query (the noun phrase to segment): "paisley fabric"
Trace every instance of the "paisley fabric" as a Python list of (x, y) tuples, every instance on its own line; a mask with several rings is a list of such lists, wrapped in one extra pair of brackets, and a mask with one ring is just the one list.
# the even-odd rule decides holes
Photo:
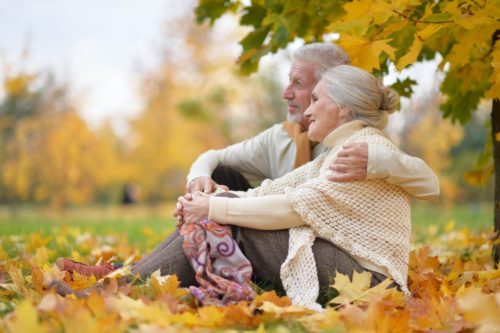
[(206, 219), (196, 224), (185, 224), (180, 228), (180, 233), (183, 237), (183, 249), (189, 261), (195, 272), (195, 277), (200, 287), (190, 286), (190, 292), (203, 304), (210, 305), (224, 305), (242, 300), (253, 300), (253, 292), (249, 285), (252, 272), (252, 267), (249, 261), (240, 250), (232, 236), (230, 227), (220, 225), (215, 222)]

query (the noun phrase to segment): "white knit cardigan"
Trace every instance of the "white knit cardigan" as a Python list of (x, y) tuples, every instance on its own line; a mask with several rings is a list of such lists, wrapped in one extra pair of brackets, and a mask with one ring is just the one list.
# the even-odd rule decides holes
[(336, 140), (333, 144), (327, 140), (333, 134), (328, 135), (323, 144), (330, 145), (332, 149), (303, 166), (274, 181), (266, 181), (259, 187), (247, 192), (238, 192), (239, 195), (248, 197), (278, 194), (286, 194), (292, 206), (302, 218), (307, 226), (290, 229), (288, 256), (282, 265), (280, 275), (287, 294), (296, 305), (303, 305), (317, 310), (321, 308), (316, 302), (319, 292), (319, 284), (312, 246), (316, 237), (320, 237), (330, 241), (355, 257), (366, 260), (387, 271), (391, 278), (407, 293), (407, 270), (409, 257), (411, 225), (410, 216), (410, 196), (400, 188), (381, 179), (377, 179), (343, 183), (330, 182), (327, 177), (331, 172), (329, 168), (343, 144), (354, 142), (366, 142), (370, 145), (382, 145), (391, 150), (399, 149), (380, 130), (370, 127), (366, 127), (359, 121), (353, 121), (340, 127), (332, 133), (350, 128), (361, 129), (343, 140)]

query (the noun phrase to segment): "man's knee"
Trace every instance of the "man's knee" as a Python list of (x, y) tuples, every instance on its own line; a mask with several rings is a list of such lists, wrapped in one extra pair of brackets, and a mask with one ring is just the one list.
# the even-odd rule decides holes
[(218, 184), (227, 186), (230, 190), (237, 191), (245, 191), (252, 188), (248, 181), (242, 174), (231, 167), (223, 165), (219, 165), (213, 172), (211, 178)]

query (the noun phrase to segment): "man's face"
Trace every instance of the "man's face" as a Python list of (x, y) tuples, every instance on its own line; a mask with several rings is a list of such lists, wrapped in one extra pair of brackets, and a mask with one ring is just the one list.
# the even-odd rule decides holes
[(306, 131), (308, 127), (308, 120), (303, 117), (303, 114), (310, 104), (311, 94), (317, 82), (315, 74), (317, 67), (314, 63), (297, 61), (293, 63), (289, 73), (289, 83), (281, 96), (288, 102), (288, 113), (287, 117), (288, 121), (295, 123), (300, 123)]

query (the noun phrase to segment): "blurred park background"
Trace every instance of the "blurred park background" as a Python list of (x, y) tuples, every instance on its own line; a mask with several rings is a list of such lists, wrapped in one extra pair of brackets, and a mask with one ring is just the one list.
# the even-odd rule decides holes
[[(139, 6), (133, 1), (110, 1), (108, 5), (95, 1), (52, 2), (22, 1), (0, 3), (0, 234), (15, 234), (35, 231), (50, 233), (54, 227), (71, 226), (102, 234), (125, 233), (137, 246), (153, 246), (143, 240), (157, 240), (174, 228), (171, 214), (176, 198), (183, 193), (188, 169), (195, 158), (206, 149), (220, 148), (253, 135), (286, 117), (286, 109), (281, 97), (293, 51), (301, 42), (294, 43), (286, 50), (264, 58), (257, 74), (240, 76), (235, 60), (241, 51), (238, 41), (249, 31), (239, 26), (236, 17), (226, 16), (212, 27), (196, 24), (193, 12), (196, 2), (156, 1)], [(441, 116), (439, 85), (442, 76), (437, 70), (437, 61), (430, 61), (403, 71), (400, 76), (415, 79), (417, 86), (411, 99), (403, 98), (400, 112), (392, 116), (387, 132), (408, 154), (422, 157), (440, 177), (442, 198), (434, 202), (417, 202), (412, 206), (415, 237), (442, 232), (454, 225), (474, 230), (492, 227), (493, 180), (480, 168), (486, 164), (490, 103), (486, 100), (465, 127), (455, 124)], [(394, 74), (385, 78), (388, 83), (396, 79)]]

